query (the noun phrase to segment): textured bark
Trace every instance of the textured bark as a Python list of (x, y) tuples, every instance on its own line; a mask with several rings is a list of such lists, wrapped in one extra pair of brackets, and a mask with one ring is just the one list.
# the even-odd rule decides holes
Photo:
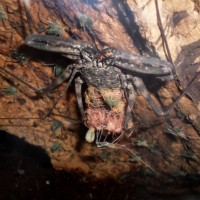
[[(120, 142), (129, 148), (143, 160), (146, 164), (151, 166), (157, 172), (153, 172), (145, 165), (136, 159), (131, 153), (121, 149), (99, 148), (92, 144), (88, 144), (83, 140), (86, 130), (79, 129), (80, 119), (74, 94), (73, 85), (67, 94), (58, 104), (53, 112), (67, 118), (53, 115), (45, 119), (41, 118), (51, 107), (63, 89), (65, 84), (62, 85), (47, 97), (36, 98), (35, 92), (8, 74), (0, 70), (0, 129), (24, 138), (30, 143), (41, 146), (48, 152), (53, 164), (56, 169), (74, 170), (96, 178), (113, 178), (118, 181), (130, 181), (134, 184), (143, 183), (157, 187), (163, 183), (166, 191), (187, 189), (187, 184), (197, 183), (195, 178), (200, 172), (199, 142), (200, 122), (200, 98), (199, 75), (196, 79), (195, 83), (191, 86), (186, 95), (182, 97), (176, 109), (172, 109), (168, 119), (160, 119), (152, 110), (142, 96), (138, 96), (134, 108), (134, 122), (136, 127), (134, 133)], [(152, 92), (152, 98), (157, 97), (164, 107), (171, 105), (197, 74), (200, 66), (200, 40), (199, 36), (200, 28), (199, 5), (198, 1), (190, 0), (158, 1), (158, 11), (154, 0), (139, 1), (135, 0), (119, 1), (115, 0), (103, 1), (79, 1), (61, 0), (57, 1), (45, 0), (36, 0), (27, 5), (22, 1), (1, 1), (0, 14), (1, 19), (0, 34), (0, 66), (6, 69), (35, 88), (43, 88), (53, 80), (52, 68), (44, 63), (51, 63), (57, 65), (67, 65), (67, 61), (61, 56), (34, 50), (23, 46), (25, 37), (31, 33), (44, 34), (49, 30), (49, 26), (55, 23), (59, 26), (59, 33), (62, 37), (79, 39), (94, 43), (101, 49), (110, 46), (129, 51), (137, 55), (142, 54), (148, 56), (158, 56), (164, 60), (171, 59), (167, 54), (157, 16), (159, 10), (163, 28), (177, 75), (176, 81), (172, 80), (163, 85), (147, 80), (148, 89)], [(186, 138), (172, 137), (165, 132), (168, 123), (178, 127), (178, 133), (182, 132)], [(184, 180), (186, 185), (177, 184), (175, 180)], [(18, 89), (14, 92), (9, 92), (11, 86)], [(24, 60), (19, 52), (25, 55)], [(160, 191), (165, 190), (160, 186)], [(142, 174), (146, 177), (141, 179)]]

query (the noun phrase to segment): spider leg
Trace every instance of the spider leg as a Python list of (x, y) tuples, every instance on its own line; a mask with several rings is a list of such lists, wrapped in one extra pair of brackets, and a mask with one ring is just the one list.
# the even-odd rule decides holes
[(79, 53), (82, 55), (83, 59), (87, 61), (87, 62), (91, 62), (90, 53), (89, 52), (89, 48), (88, 51), (86, 47), (84, 50), (83, 48), (83, 51)]
[(144, 97), (149, 104), (157, 115), (162, 116), (162, 115), (166, 115), (166, 112), (163, 111), (156, 106), (149, 94), (146, 87), (143, 82), (141, 78), (137, 77), (132, 77), (131, 79), (132, 81), (135, 86)]
[[(53, 105), (49, 112), (43, 117), (45, 118), (50, 115), (55, 107), (59, 101), (67, 91), (71, 83), (75, 76), (75, 75), (78, 71), (78, 69), (74, 68), (74, 70), (72, 70), (71, 75), (69, 72), (68, 76), (69, 74), (68, 78), (70, 75), (70, 78), (64, 90), (60, 95), (59, 97)], [(47, 86), (48, 90), (50, 87), (50, 89), (54, 88), (63, 82), (63, 80), (61, 80), (62, 75), (64, 76), (63, 72), (60, 77), (58, 77), (59, 80), (57, 81), (56, 79), (48, 88)], [(67, 79), (65, 76), (65, 80)], [(66, 71), (67, 73), (67, 70)]]
[(126, 88), (128, 89), (128, 93), (127, 98), (128, 104), (126, 110), (125, 118), (124, 122), (124, 126), (126, 130), (128, 129), (128, 125), (130, 118), (131, 120), (132, 114), (132, 109), (135, 101), (136, 93), (134, 89), (132, 84), (130, 83), (129, 83)]
[(78, 104), (78, 105), (81, 115), (82, 120), (86, 119), (85, 118), (85, 114), (83, 106), (82, 95), (81, 90), (82, 92), (82, 88), (83, 80), (79, 77), (78, 76), (75, 80), (75, 88), (76, 96)]
[(125, 114), (124, 123), (125, 130), (128, 130), (129, 127), (128, 126), (130, 120), (132, 116), (132, 109), (135, 101), (136, 93), (134, 88), (132, 82), (128, 82), (127, 79), (128, 81), (130, 77), (132, 78), (131, 76), (127, 75), (121, 75), (120, 77), (121, 85), (122, 89), (126, 92), (124, 92), (126, 100), (127, 100), (127, 105)]
[(59, 76), (48, 86), (47, 87), (40, 90), (40, 93), (48, 93), (50, 92), (61, 84), (71, 76), (73, 69), (74, 68), (76, 67), (72, 65), (71, 65), (65, 69), (61, 74), (60, 76)]

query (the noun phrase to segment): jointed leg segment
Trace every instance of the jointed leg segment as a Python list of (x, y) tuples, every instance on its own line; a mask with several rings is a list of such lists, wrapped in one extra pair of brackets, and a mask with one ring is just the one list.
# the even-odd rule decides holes
[(62, 72), (62, 74), (53, 81), (50, 85), (45, 88), (41, 89), (41, 93), (46, 93), (50, 92), (61, 84), (71, 76), (73, 69), (73, 65), (72, 65), (68, 67)]
[(128, 100), (127, 107), (125, 116), (124, 125), (125, 129), (128, 129), (128, 125), (129, 121), (130, 120), (132, 116), (132, 112), (133, 106), (135, 101), (136, 93), (134, 89), (132, 84), (130, 82), (127, 86), (128, 91), (127, 102)]
[(64, 81), (60, 79), (62, 78), (60, 77), (65, 78), (65, 80), (70, 77), (69, 81), (68, 81), (67, 85), (64, 90), (60, 95), (59, 97), (53, 105), (52, 107), (45, 117), (51, 114), (53, 110), (59, 101), (67, 91), (71, 83), (75, 76), (78, 71), (75, 67), (74, 69), (70, 70), (72, 71), (70, 74), (68, 70), (66, 70), (61, 74), (59, 78), (54, 81), (51, 85), (44, 89), (44, 91), (51, 91), (48, 89), (53, 89), (57, 87), (59, 84), (63, 82)]
[(82, 95), (82, 91), (81, 93), (82, 89), (82, 86), (83, 82), (81, 78), (79, 77), (78, 76), (75, 80), (75, 88), (76, 96), (79, 108), (81, 115), (82, 120), (85, 120), (85, 114), (83, 106)]
[(163, 111), (156, 106), (148, 92), (146, 87), (143, 82), (141, 78), (137, 77), (131, 77), (131, 79), (133, 83), (133, 84), (144, 97), (149, 104), (155, 112), (157, 115), (162, 116), (166, 114), (167, 113)]

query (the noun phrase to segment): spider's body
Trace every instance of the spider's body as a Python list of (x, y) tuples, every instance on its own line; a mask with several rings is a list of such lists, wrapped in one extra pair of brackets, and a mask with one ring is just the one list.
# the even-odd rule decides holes
[(155, 112), (156, 114), (161, 115), (167, 114), (157, 107), (152, 100), (142, 80), (141, 75), (150, 75), (165, 80), (165, 81), (173, 78), (172, 72), (173, 72), (171, 63), (152, 57), (137, 56), (125, 51), (112, 48), (105, 49), (100, 51), (94, 46), (86, 42), (77, 40), (65, 39), (56, 36), (36, 35), (31, 35), (26, 38), (26, 44), (30, 46), (41, 50), (57, 52), (75, 61), (75, 63), (68, 66), (60, 76), (48, 87), (42, 90), (44, 92), (49, 92), (67, 79), (69, 79), (66, 90), (77, 73), (80, 75), (76, 78), (75, 85), (77, 99), (82, 116), (84, 119), (85, 112), (84, 112), (81, 94), (81, 85), (84, 81), (89, 86), (91, 85), (98, 89), (105, 88), (118, 88), (123, 89), (127, 99), (127, 107), (124, 125), (124, 129), (126, 129), (130, 117), (136, 94), (135, 90), (138, 90), (143, 95)]
[(106, 64), (101, 63), (102, 65), (95, 63), (91, 63), (91, 66), (89, 67), (84, 67), (80, 69), (80, 71), (82, 78), (86, 83), (87, 85), (91, 85), (98, 89), (103, 88), (110, 88), (108, 89), (115, 88), (121, 88), (121, 84), (120, 79), (121, 74), (120, 70), (116, 69), (112, 67), (109, 68), (104, 65)]

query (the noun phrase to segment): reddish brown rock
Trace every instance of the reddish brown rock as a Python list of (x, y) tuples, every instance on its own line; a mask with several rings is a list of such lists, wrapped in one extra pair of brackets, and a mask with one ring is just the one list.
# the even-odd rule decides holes
[[(135, 183), (160, 186), (161, 181), (166, 187), (170, 181), (187, 178), (187, 174), (199, 176), (199, 140), (193, 138), (199, 138), (200, 123), (199, 96), (199, 76), (188, 93), (180, 101), (177, 108), (172, 110), (168, 118), (164, 119), (156, 116), (149, 105), (142, 96), (137, 96), (134, 108), (134, 122), (138, 123), (132, 135), (123, 137), (114, 149), (110, 148), (101, 149), (92, 144), (88, 144), (80, 138), (86, 133), (79, 130), (80, 118), (72, 86), (66, 95), (59, 102), (51, 115), (44, 119), (42, 118), (52, 106), (65, 86), (64, 84), (47, 96), (37, 98), (34, 91), (7, 73), (0, 70), (0, 129), (20, 137), (24, 137), (29, 143), (41, 146), (48, 152), (53, 164), (56, 169), (60, 169), (77, 171), (98, 179), (113, 178), (118, 181), (125, 181), (130, 180)], [(31, 33), (44, 34), (54, 25), (60, 25), (56, 29), (62, 37), (69, 37), (95, 43), (100, 50), (109, 46), (127, 50), (134, 54), (142, 54), (150, 56), (156, 53), (164, 60), (170, 57), (166, 52), (166, 43), (163, 49), (163, 41), (157, 19), (158, 10), (156, 10), (155, 1), (95, 1), (90, 4), (86, 3), (92, 1), (78, 1), (63, 0), (57, 1), (44, 0), (40, 1), (30, 1), (30, 5), (25, 5), (23, 1), (2, 1), (0, 9), (0, 43), (1, 47), (0, 54), (0, 66), (35, 88), (42, 88), (49, 84), (54, 79), (52, 69), (48, 64), (61, 64), (65, 66), (70, 62), (57, 55), (38, 51), (23, 46), (25, 37)], [(200, 22), (198, 1), (176, 1), (160, 1), (158, 6), (162, 24), (177, 74), (176, 81), (172, 81), (160, 86), (154, 79), (145, 81), (148, 89), (159, 108), (161, 102), (166, 108), (178, 97), (197, 73), (199, 66), (199, 36)], [(166, 131), (169, 123), (174, 134)], [(170, 188), (183, 189), (175, 184)], [(141, 179), (141, 174), (146, 177)], [(182, 137), (178, 135), (181, 131)]]

